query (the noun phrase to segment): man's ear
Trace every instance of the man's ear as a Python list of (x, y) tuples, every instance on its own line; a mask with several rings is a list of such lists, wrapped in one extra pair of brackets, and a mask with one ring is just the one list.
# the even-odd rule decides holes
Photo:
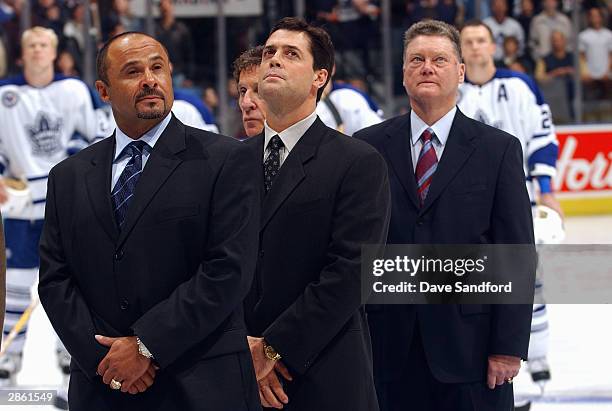
[(329, 74), (328, 70), (324, 69), (319, 69), (315, 71), (315, 76), (314, 81), (317, 89), (318, 89), (324, 86), (328, 78)]
[(459, 77), (459, 84), (460, 84), (464, 83), (465, 79), (465, 65), (464, 63), (460, 63), (459, 66), (459, 73), (458, 71)]
[(110, 103), (110, 98), (108, 90), (108, 86), (103, 81), (99, 80), (98, 79), (95, 83), (96, 88), (102, 100), (106, 103)]

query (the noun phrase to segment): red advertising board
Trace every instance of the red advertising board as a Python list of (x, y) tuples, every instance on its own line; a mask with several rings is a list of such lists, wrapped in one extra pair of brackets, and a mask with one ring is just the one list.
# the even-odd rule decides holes
[(576, 214), (598, 212), (612, 212), (612, 158), (612, 124), (565, 126), (556, 128), (559, 141), (559, 157), (557, 165), (557, 176), (554, 181), (554, 186), (559, 194), (559, 198), (565, 201), (570, 214)]

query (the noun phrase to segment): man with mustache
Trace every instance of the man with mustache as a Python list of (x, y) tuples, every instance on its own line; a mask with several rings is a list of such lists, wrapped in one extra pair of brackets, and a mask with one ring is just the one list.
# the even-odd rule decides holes
[(50, 172), (45, 224), (40, 245), (41, 261), (39, 295), (52, 324), (72, 356), (69, 404), (72, 410), (248, 411), (260, 409), (252, 363), (249, 354), (241, 305), (255, 269), (260, 200), (256, 177), (258, 165), (249, 147), (227, 137), (183, 125), (171, 112), (173, 97), (170, 65), (165, 47), (146, 34), (130, 32), (113, 37), (100, 51), (97, 60), (98, 80), (95, 84), (103, 100), (111, 104), (117, 127), (113, 135), (54, 167)]
[(265, 44), (259, 74), (259, 92), (267, 106), (264, 132), (245, 141), (245, 145), (257, 147), (257, 159), (263, 166), (259, 176), (264, 194), (257, 269), (251, 291), (245, 301), (245, 316), (250, 337), (249, 342), (259, 384), (259, 392), (263, 406), (296, 411), (378, 411), (372, 372), (372, 359), (369, 332), (361, 296), (361, 244), (381, 244), (386, 237), (390, 207), (390, 195), (386, 168), (382, 157), (369, 145), (346, 136), (324, 125), (315, 112), (316, 104), (329, 78), (333, 65), (333, 46), (327, 33), (296, 18), (283, 18), (272, 30)]
[(237, 85), (239, 97), (238, 103), (242, 113), (242, 120), (244, 129), (247, 137), (255, 136), (263, 131), (265, 118), (265, 103), (258, 94), (258, 70), (261, 63), (263, 46), (257, 46), (242, 53), (233, 63), (233, 75)]

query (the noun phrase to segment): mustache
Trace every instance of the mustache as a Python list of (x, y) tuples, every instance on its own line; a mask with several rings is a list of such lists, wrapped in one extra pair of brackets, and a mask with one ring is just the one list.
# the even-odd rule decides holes
[(162, 92), (157, 90), (158, 89), (147, 88), (149, 89), (145, 89), (136, 95), (136, 101), (149, 96), (156, 96), (161, 98), (165, 100), (165, 97)]

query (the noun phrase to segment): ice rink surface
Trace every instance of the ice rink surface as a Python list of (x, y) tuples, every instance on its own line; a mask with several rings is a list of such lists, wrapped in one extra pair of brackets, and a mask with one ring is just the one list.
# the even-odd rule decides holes
[[(530, 377), (524, 371), (514, 382), (517, 393), (533, 399), (532, 411), (612, 411), (612, 305), (548, 305), (550, 324), (550, 344), (549, 361), (551, 366), (552, 380), (547, 386), (544, 395), (540, 398), (538, 387), (531, 383)], [(56, 363), (55, 346), (55, 338), (44, 312), (39, 306), (32, 315), (28, 338), (26, 343), (22, 371), (18, 377), (19, 388), (57, 388), (62, 378)], [(612, 216), (598, 217), (578, 217), (568, 218), (566, 222), (567, 237), (565, 243), (572, 244), (612, 244)], [(34, 410), (54, 410), (54, 406), (16, 406), (0, 406), (1, 410), (29, 411)], [(66, 321), (70, 321), (70, 314), (67, 313)]]

